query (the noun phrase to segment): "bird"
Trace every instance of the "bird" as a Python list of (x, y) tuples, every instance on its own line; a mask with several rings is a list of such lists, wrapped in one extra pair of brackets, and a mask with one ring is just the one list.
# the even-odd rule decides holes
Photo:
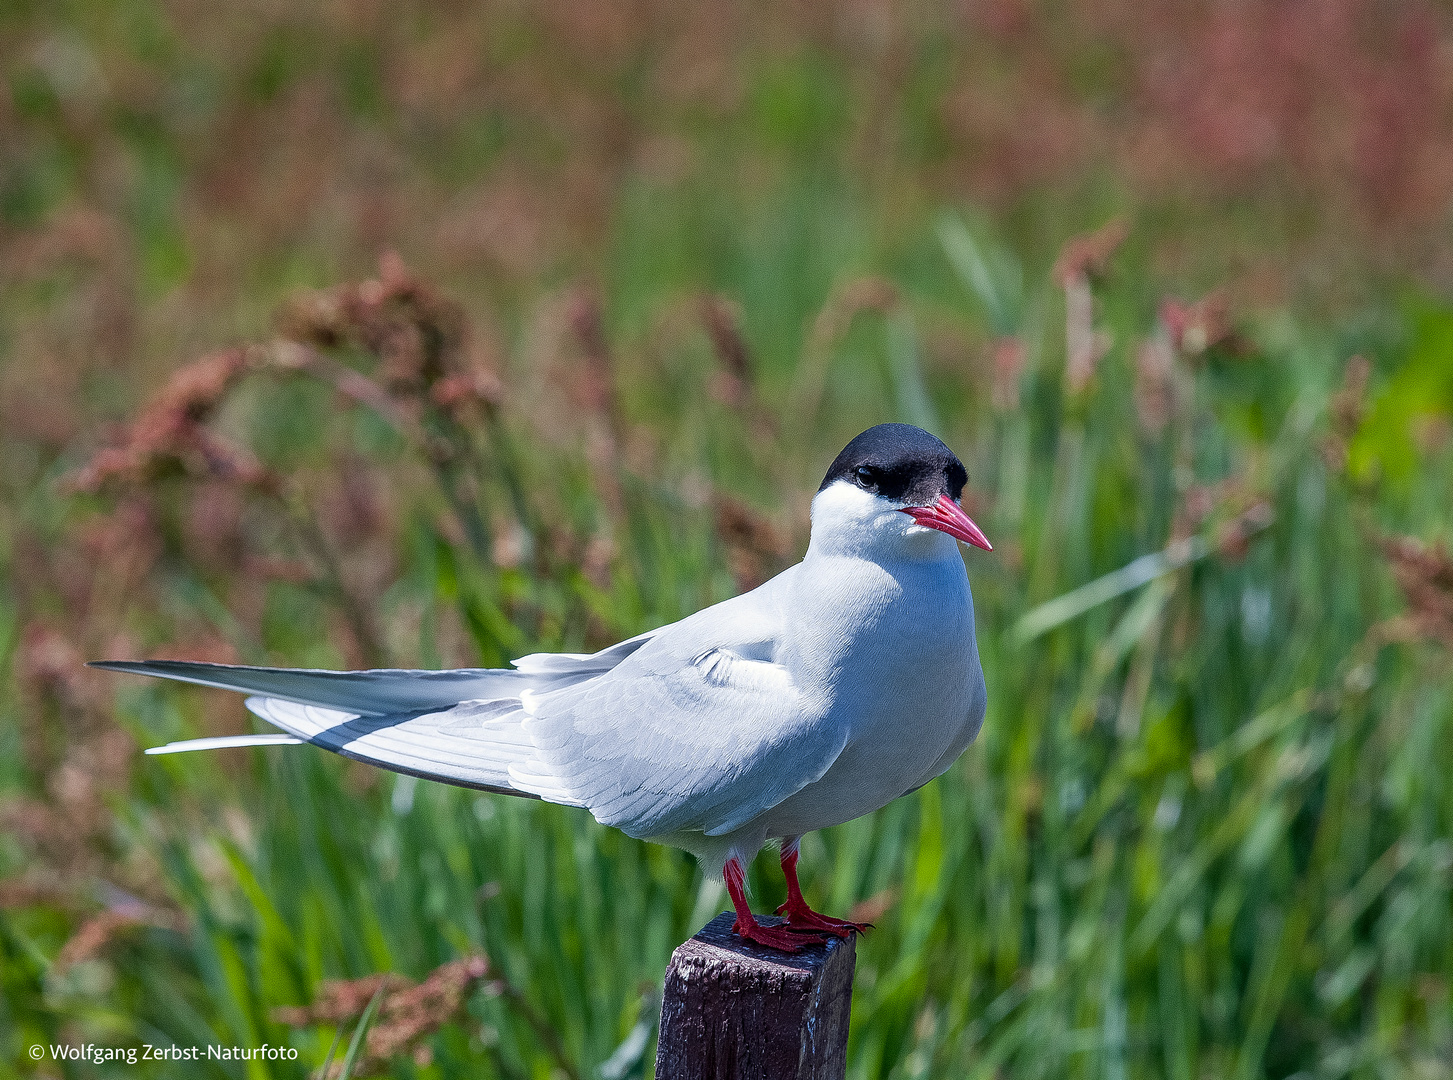
[[(796, 874), (801, 836), (869, 814), (942, 775), (977, 737), (987, 708), (987, 690), (977, 647), (971, 587), (958, 541), (989, 551), (992, 545), (959, 504), (968, 474), (950, 447), (922, 428), (896, 423), (871, 427), (850, 441), (832, 463), (812, 501), (810, 541), (803, 559), (756, 588), (591, 654), (545, 653), (522, 656), (508, 669), (330, 671), (239, 666), (171, 660), (94, 662), (95, 667), (249, 693), (247, 708), (280, 731), (169, 743), (147, 753), (306, 742), (402, 774), (588, 809), (597, 821), (633, 837), (686, 849), (713, 875), (718, 866), (735, 910), (738, 937), (786, 953), (865, 930), (868, 925), (825, 916), (807, 906)], [(745, 883), (747, 867), (770, 842), (778, 843), (787, 890), (783, 924), (763, 924), (751, 910)]]

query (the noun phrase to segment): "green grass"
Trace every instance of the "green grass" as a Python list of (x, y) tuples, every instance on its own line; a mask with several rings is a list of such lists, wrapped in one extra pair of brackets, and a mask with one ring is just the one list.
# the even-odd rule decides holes
[[(855, 1078), (1442, 1077), (1453, 1054), (1453, 715), (1446, 645), (1384, 632), (1404, 603), (1376, 541), (1392, 533), (1448, 542), (1453, 455), (1442, 427), (1453, 410), (1453, 309), (1416, 294), (1348, 310), (1239, 311), (1241, 343), (1174, 355), (1173, 401), (1158, 431), (1137, 410), (1138, 351), (1165, 334), (1156, 305), (1185, 281), (1158, 270), (1155, 239), (1138, 228), (1095, 285), (1095, 324), (1111, 345), (1083, 394), (1065, 389), (1064, 303), (1048, 262), (1071, 231), (1103, 223), (1055, 202), (1043, 217), (971, 215), (950, 199), (847, 182), (835, 156), (850, 139), (838, 73), (810, 52), (760, 64), (730, 125), (688, 115), (681, 125), (724, 174), (622, 182), (586, 257), (508, 279), (471, 269), (439, 275), (482, 323), (506, 389), (499, 409), (462, 427), (426, 411), (425, 426), (458, 456), (434, 467), (380, 417), (307, 379), (252, 376), (208, 422), (293, 484), (291, 502), (244, 492), (231, 533), (248, 553), (303, 565), (301, 581), (201, 543), (231, 496), (178, 471), (99, 496), (68, 494), (57, 481), (96, 448), (98, 421), (134, 412), (135, 393), (115, 371), (86, 369), (68, 406), (81, 420), (62, 438), (2, 433), (0, 808), (36, 802), (62, 813), (61, 827), (37, 841), (17, 812), (0, 819), (0, 881), (58, 882), (62, 892), (0, 907), (0, 1076), (25, 1072), (31, 1043), (290, 1045), (297, 1062), (45, 1066), (42, 1075), (302, 1077), (329, 1059), (358, 1066), (359, 1025), (289, 1029), (273, 1010), (313, 1002), (323, 981), (393, 971), (415, 979), (464, 954), (485, 952), (509, 989), (473, 995), (465, 1016), (430, 1037), (431, 1063), (394, 1059), (401, 1078), (591, 1076), (654, 1006), (670, 951), (725, 905), (688, 857), (599, 828), (584, 812), (395, 778), (304, 747), (142, 760), (128, 745), (118, 774), (72, 752), (118, 724), (139, 747), (244, 723), (226, 695), (105, 678), (86, 696), (37, 671), (39, 630), (56, 627), (88, 657), (104, 649), (225, 648), (239, 661), (338, 666), (359, 652), (339, 591), (304, 530), (318, 519), (348, 587), (374, 611), (390, 664), (497, 663), (529, 651), (590, 648), (675, 619), (733, 594), (743, 545), (716, 527), (711, 494), (731, 495), (789, 539), (790, 554), (745, 553), (766, 571), (801, 553), (806, 500), (846, 439), (882, 420), (929, 422), (961, 455), (993, 554), (967, 552), (990, 702), (981, 739), (941, 780), (878, 813), (803, 841), (807, 898), (836, 915), (867, 899), (889, 904), (859, 948), (848, 1074)], [(261, 328), (296, 283), (330, 284), (359, 259), (308, 232), (247, 261), (226, 300), (172, 289), (213, 255), (177, 226), (177, 184), (200, 165), (176, 148), (199, 136), (132, 115), (111, 118), (137, 153), (131, 207), (147, 372)], [(312, 64), (337, 63), (348, 117), (398, 142), (376, 58), (361, 42), (324, 55), (276, 45), (247, 80), (213, 56), (184, 84), (203, 127), (223, 74), (269, 102)], [(6, 374), (23, 371), (31, 326), (64, 324), (95, 299), (64, 265), (0, 299)], [(15, 229), (63, 206), (77, 148), (59, 138), (34, 144), (3, 186)], [(431, 147), (445, 187), (488, 167), (506, 144), (547, 160), (563, 151), (516, 116)], [(751, 365), (749, 396), (733, 405), (714, 392), (722, 366), (699, 322), (701, 293), (731, 299)], [(580, 405), (587, 349), (571, 329), (585, 276), (596, 281), (616, 414)], [(1060, 599), (1190, 535), (1196, 557), (1088, 607)], [(66, 941), (97, 910), (127, 907), (118, 884), (153, 911), (79, 964), (57, 964)], [(94, 555), (102, 528), (142, 509), (150, 553), (135, 577)], [(1013, 334), (1026, 350), (1014, 407), (993, 397), (993, 341)], [(372, 492), (380, 516), (360, 525), (323, 497), (351, 476)], [(1338, 420), (1344, 365), (1356, 353), (1373, 361), (1360, 415)], [(107, 775), (90, 810), (67, 803), (64, 765)], [(517, 562), (470, 538), (469, 515), (497, 540), (522, 525), (533, 542)], [(751, 876), (759, 910), (784, 897), (774, 859), (763, 857)], [(225, 332), (166, 321), (187, 302), (225, 313)], [(1220, 544), (1230, 523), (1257, 502), (1269, 508), (1243, 546)], [(869, 277), (890, 283), (898, 301), (845, 314)], [(132, 50), (175, 50), (160, 25), (137, 18)], [(17, 100), (44, 116), (61, 107), (17, 75)], [(376, 376), (376, 357), (355, 344), (330, 355)]]

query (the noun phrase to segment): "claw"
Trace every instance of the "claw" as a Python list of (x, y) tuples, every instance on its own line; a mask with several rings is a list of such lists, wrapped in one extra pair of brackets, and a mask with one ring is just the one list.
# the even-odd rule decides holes
[(873, 923), (861, 923), (831, 918), (814, 911), (803, 902), (795, 902), (790, 899), (777, 909), (777, 914), (781, 915), (785, 914), (788, 920), (787, 928), (795, 933), (802, 934), (822, 931), (844, 939), (855, 933), (863, 933), (872, 928)]
[(739, 915), (733, 927), (734, 932), (745, 939), (766, 947), (789, 953), (800, 952), (804, 945), (823, 944), (827, 941), (826, 937), (820, 934), (795, 931), (785, 926), (764, 926), (753, 919), (746, 923)]

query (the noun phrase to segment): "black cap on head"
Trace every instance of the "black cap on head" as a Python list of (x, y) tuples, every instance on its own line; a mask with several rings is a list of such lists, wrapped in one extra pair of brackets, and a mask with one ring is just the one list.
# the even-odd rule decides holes
[(819, 491), (839, 480), (845, 480), (885, 498), (911, 505), (927, 506), (935, 502), (940, 495), (947, 494), (957, 502), (967, 481), (966, 470), (954, 453), (939, 439), (920, 428), (906, 424), (881, 424), (865, 431), (852, 440), (837, 457), (827, 472)]

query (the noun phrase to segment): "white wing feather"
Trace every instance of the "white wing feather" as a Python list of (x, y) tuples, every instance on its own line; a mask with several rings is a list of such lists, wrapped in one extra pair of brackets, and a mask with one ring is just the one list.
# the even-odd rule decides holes
[(252, 697), (246, 703), (249, 710), (292, 735), (342, 755), (396, 771), (453, 784), (510, 794), (525, 794), (510, 781), (509, 766), (533, 755), (534, 746), (522, 727), (524, 714), (517, 699), (463, 702), (451, 708), (429, 712), (386, 716), (360, 716), (272, 698)]
[(587, 806), (598, 820), (636, 837), (655, 837), (683, 831), (700, 831), (713, 836), (733, 831), (824, 774), (847, 742), (845, 729), (823, 723), (820, 710), (806, 703), (785, 667), (759, 657), (770, 652), (779, 627), (769, 600), (758, 590), (663, 629), (609, 673), (562, 690), (524, 694), (525, 726), (539, 757), (509, 767), (513, 785), (549, 798), (564, 794)]
[(201, 738), (170, 743), (162, 746), (145, 748), (144, 753), (149, 756), (164, 755), (187, 752), (220, 749), (302, 744), (306, 741), (292, 735), (279, 733), (265, 733)]

